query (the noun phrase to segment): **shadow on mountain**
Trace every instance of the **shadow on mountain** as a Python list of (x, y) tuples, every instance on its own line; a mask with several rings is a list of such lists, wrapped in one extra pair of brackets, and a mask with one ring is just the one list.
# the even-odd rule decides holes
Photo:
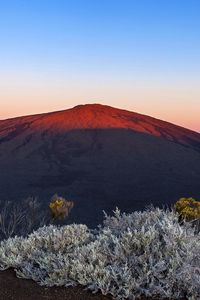
[(198, 151), (198, 145), (185, 146), (174, 140), (173, 142), (161, 137), (156, 137), (146, 133), (142, 133), (127, 129), (85, 129), (69, 130), (63, 133), (47, 131), (45, 133), (41, 131), (33, 132), (25, 131), (23, 127), (23, 132), (19, 135), (4, 141), (0, 147), (0, 199), (17, 201), (28, 196), (38, 196), (46, 208), (52, 194), (57, 193), (74, 201), (75, 205), (70, 217), (69, 222), (84, 222), (90, 226), (94, 226), (101, 222), (103, 217), (103, 210), (109, 213), (117, 207), (126, 212), (142, 209), (150, 203), (159, 206), (172, 203), (182, 196), (192, 196), (198, 198), (200, 194), (200, 150)]

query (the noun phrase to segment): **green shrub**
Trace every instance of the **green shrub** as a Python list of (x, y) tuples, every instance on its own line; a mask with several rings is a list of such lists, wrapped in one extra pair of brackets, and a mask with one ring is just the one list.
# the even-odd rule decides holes
[(200, 219), (200, 202), (192, 198), (180, 198), (175, 204), (175, 209), (182, 217), (188, 221)]
[(56, 195), (53, 196), (49, 205), (49, 207), (51, 211), (52, 217), (55, 219), (65, 219), (69, 214), (71, 210), (74, 206), (74, 202), (73, 201), (69, 201), (61, 197), (56, 194)]

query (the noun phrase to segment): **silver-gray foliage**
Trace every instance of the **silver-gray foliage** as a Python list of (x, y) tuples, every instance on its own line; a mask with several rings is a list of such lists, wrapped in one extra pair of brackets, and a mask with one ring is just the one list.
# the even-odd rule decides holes
[(99, 227), (96, 232), (90, 230), (84, 225), (72, 225), (57, 227), (52, 225), (41, 228), (31, 234), (27, 238), (17, 237), (2, 241), (0, 245), (0, 266), (1, 270), (11, 267), (15, 267), (18, 277), (30, 278), (45, 286), (66, 286), (80, 284), (87, 287), (95, 292), (99, 290), (104, 294), (112, 294), (115, 299), (134, 299), (140, 295), (178, 298), (186, 296), (190, 299), (200, 299), (200, 233), (196, 234), (193, 227), (187, 223), (179, 224), (178, 215), (172, 211), (151, 208), (143, 212), (135, 212), (131, 214), (122, 213), (117, 209), (112, 217), (105, 215), (104, 225)]

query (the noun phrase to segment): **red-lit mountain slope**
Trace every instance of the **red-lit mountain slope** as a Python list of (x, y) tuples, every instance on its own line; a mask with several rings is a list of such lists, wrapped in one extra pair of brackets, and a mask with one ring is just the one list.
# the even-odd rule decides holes
[(144, 115), (99, 104), (87, 104), (85, 105), (80, 105), (68, 110), (44, 114), (17, 118), (5, 120), (0, 122), (0, 142), (18, 135), (26, 131), (28, 133), (33, 130), (35, 133), (40, 132), (58, 133), (59, 134), (74, 129), (99, 129), (122, 128), (149, 134), (155, 136), (166, 138), (166, 139), (191, 146), (200, 148), (200, 134), (184, 128)]
[(128, 211), (139, 209), (152, 202), (157, 205), (174, 202), (176, 198), (183, 196), (191, 196), (200, 197), (200, 134), (184, 128), (147, 116), (98, 104), (91, 105), (80, 105), (64, 111), (38, 115), (22, 117), (0, 121), (0, 198), (16, 201), (29, 195), (38, 195), (45, 205), (52, 194), (57, 192), (74, 200), (76, 205), (71, 216), (73, 221), (84, 222), (93, 225), (99, 222), (102, 216), (102, 210), (110, 211), (117, 206)]

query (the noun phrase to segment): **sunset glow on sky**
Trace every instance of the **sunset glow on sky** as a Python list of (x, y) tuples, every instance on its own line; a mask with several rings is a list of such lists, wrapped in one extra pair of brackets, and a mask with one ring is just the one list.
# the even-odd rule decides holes
[(82, 103), (100, 103), (122, 108), (153, 116), (194, 130), (200, 131), (200, 25), (199, 13), (200, 9), (200, 2), (196, 0), (158, 0), (154, 1), (144, 0), (103, 0), (99, 1), (85, 0), (70, 1), (56, 0), (0, 0), (0, 119), (30, 114), (66, 109)]

